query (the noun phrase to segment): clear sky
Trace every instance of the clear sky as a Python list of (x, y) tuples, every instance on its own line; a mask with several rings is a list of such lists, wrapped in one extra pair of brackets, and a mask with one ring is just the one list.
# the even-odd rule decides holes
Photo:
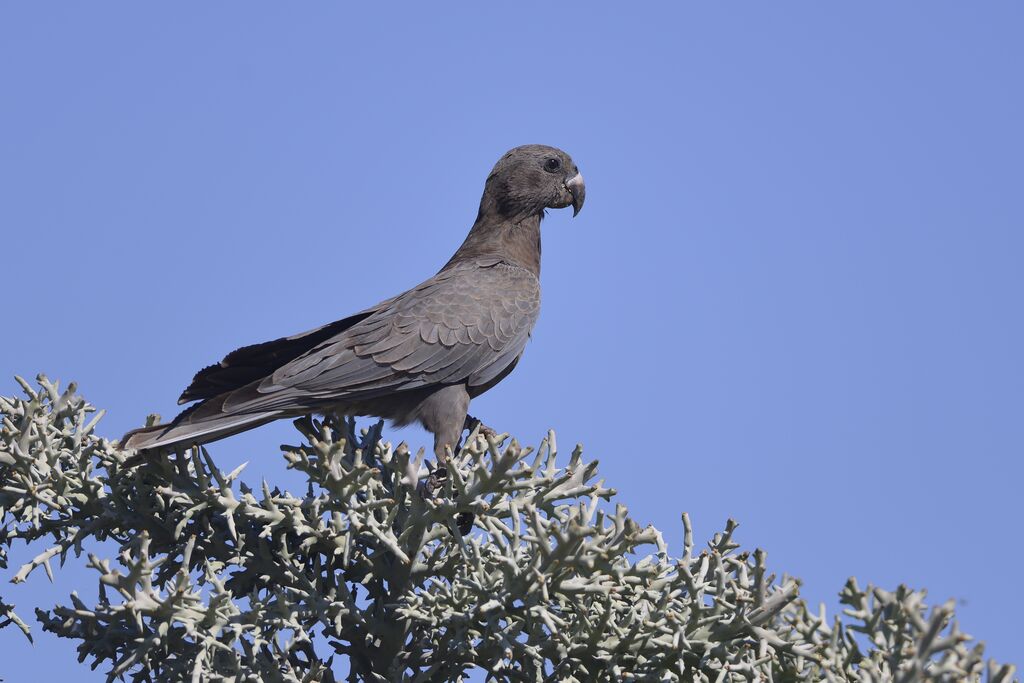
[[(486, 173), (506, 148), (533, 141), (558, 146), (572, 154), (587, 180), (588, 203), (578, 218), (554, 211), (544, 223), (543, 313), (516, 373), (472, 406), (489, 423), (534, 444), (553, 426), (566, 446), (580, 440), (637, 519), (662, 527), (675, 549), (681, 545), (680, 512), (688, 511), (702, 540), (736, 517), (741, 544), (766, 548), (773, 569), (803, 577), (805, 597), (831, 605), (848, 575), (892, 589), (901, 582), (929, 589), (933, 603), (956, 597), (963, 629), (987, 641), (992, 656), (1024, 665), (1021, 478), (1024, 473), (1024, 199), (1024, 4), (945, 2), (860, 3), (520, 4), (518, 9), (323, 3), (3, 3), (0, 11), (0, 262), (5, 304), (0, 331), (0, 394), (17, 394), (14, 373), (74, 379), (92, 402), (108, 411), (99, 430), (113, 439), (155, 411), (169, 418), (192, 373), (235, 347), (300, 331), (351, 313), (416, 284), (441, 267), (472, 223)], [(30, 648), (15, 629), (0, 630), (0, 677), (10, 681), (103, 679), (75, 662), (74, 643), (42, 634)], [(211, 451), (225, 466), (251, 459), (248, 477), (293, 485), (275, 448), (294, 437), (282, 422), (218, 444)], [(0, 586), (27, 618), (77, 589), (89, 603), (97, 596), (94, 574), (70, 569), (54, 585)], [(427, 445), (426, 434), (410, 428), (391, 437)]]

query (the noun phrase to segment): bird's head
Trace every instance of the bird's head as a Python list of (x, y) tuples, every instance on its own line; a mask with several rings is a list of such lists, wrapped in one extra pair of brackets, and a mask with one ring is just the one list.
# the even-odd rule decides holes
[(577, 167), (569, 155), (560, 149), (543, 145), (525, 145), (511, 149), (497, 162), (487, 180), (484, 196), (484, 204), (490, 204), (501, 214), (510, 218), (540, 214), (547, 208), (564, 208), (573, 205), (575, 217), (582, 208), (585, 197), (585, 185)]

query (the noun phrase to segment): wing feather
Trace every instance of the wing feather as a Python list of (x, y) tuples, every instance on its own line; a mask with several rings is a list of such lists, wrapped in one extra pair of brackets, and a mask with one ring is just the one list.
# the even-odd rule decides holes
[(511, 263), (466, 264), (446, 271), (389, 302), (349, 329), (288, 363), (259, 383), (257, 391), (240, 392), (226, 402), (235, 410), (258, 411), (350, 399), (355, 400), (428, 386), (465, 382), (471, 386), (482, 386), (497, 376), (521, 355), (539, 312), (539, 284), (532, 272)]

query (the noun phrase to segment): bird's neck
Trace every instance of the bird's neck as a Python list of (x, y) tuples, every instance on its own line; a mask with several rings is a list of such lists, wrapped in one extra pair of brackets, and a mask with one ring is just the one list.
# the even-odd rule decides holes
[(490, 256), (513, 262), (529, 270), (539, 277), (541, 253), (540, 223), (543, 216), (541, 212), (525, 216), (511, 217), (482, 210), (466, 239), (453, 256), (445, 268), (470, 259)]

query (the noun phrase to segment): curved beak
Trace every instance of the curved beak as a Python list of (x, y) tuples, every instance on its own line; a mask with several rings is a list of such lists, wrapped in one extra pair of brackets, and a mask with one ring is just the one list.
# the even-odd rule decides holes
[(566, 187), (572, 195), (572, 205), (574, 209), (573, 217), (577, 216), (583, 206), (585, 199), (585, 186), (583, 178), (578, 171), (574, 176), (568, 179), (565, 183)]

